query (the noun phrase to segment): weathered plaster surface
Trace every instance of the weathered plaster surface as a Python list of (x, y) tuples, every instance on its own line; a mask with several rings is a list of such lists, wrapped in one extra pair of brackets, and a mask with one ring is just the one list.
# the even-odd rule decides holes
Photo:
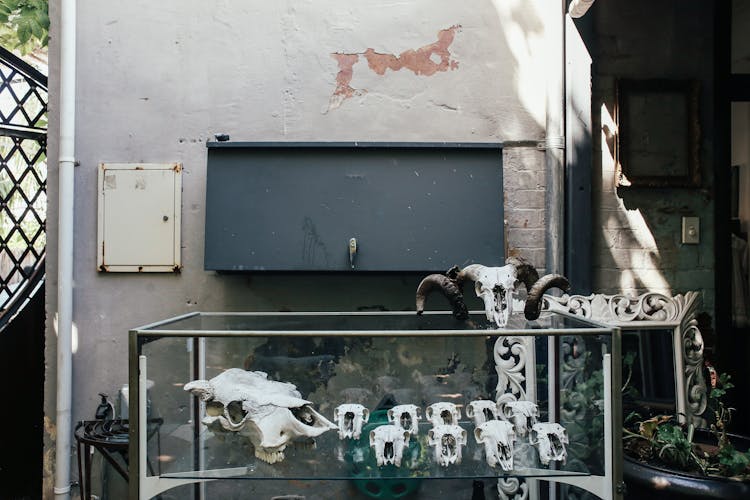
[(359, 53), (335, 53), (330, 55), (338, 62), (339, 71), (336, 77), (336, 88), (332, 94), (329, 109), (334, 109), (340, 106), (345, 99), (366, 93), (367, 89), (353, 89), (350, 84), (354, 75), (354, 65), (359, 62), (361, 55), (366, 60), (368, 69), (381, 76), (385, 75), (387, 70), (396, 71), (403, 69), (411, 70), (415, 75), (431, 76), (438, 72), (458, 69), (459, 62), (451, 58), (450, 47), (454, 40), (456, 34), (460, 29), (460, 25), (456, 25), (438, 32), (437, 41), (419, 48), (406, 50), (399, 55), (379, 53), (371, 48)]

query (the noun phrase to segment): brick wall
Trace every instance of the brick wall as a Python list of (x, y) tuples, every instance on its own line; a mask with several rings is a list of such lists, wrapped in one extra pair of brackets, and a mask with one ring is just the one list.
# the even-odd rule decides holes
[(520, 255), (528, 259), (541, 271), (546, 266), (545, 251), (546, 231), (545, 202), (546, 188), (544, 152), (532, 147), (506, 147), (503, 151), (505, 215), (506, 222), (508, 255)]
[[(712, 315), (714, 300), (713, 231), (712, 98), (712, 63), (711, 4), (694, 0), (681, 2), (633, 0), (613, 0), (596, 6), (590, 13), (595, 16), (593, 52), (594, 66), (592, 103), (594, 155), (594, 284), (598, 292), (639, 294), (648, 291), (676, 294), (691, 290), (702, 291), (705, 311)], [(699, 80), (700, 88), (700, 116), (701, 132), (700, 155), (702, 186), (696, 189), (615, 187), (615, 142), (617, 131), (614, 121), (616, 97), (615, 90), (617, 78), (649, 79), (654, 78)], [(682, 216), (699, 216), (701, 223), (700, 245), (681, 245), (681, 220)]]

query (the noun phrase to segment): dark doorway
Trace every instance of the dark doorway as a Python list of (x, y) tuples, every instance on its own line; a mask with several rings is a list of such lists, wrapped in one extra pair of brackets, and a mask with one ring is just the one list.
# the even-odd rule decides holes
[(743, 27), (750, 18), (750, 1), (716, 2), (715, 33), (715, 79), (716, 83), (715, 106), (715, 201), (715, 257), (717, 357), (716, 368), (731, 375), (735, 387), (728, 395), (727, 402), (737, 410), (730, 429), (735, 432), (750, 433), (750, 421), (747, 417), (750, 407), (746, 395), (750, 389), (750, 275), (750, 252), (748, 248), (748, 234), (750, 230), (750, 34)]
[(0, 412), (0, 428), (4, 430), (0, 443), (0, 482), (2, 489), (1, 498), (15, 500), (38, 499), (42, 497), (43, 418), (45, 304), (44, 284), (42, 280), (15, 316), (0, 333), (0, 380), (5, 381), (3, 398), (7, 402), (4, 411)]

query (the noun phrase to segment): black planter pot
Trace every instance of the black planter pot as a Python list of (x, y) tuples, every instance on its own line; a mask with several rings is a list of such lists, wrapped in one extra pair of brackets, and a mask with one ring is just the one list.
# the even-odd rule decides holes
[[(750, 481), (738, 481), (724, 478), (696, 476), (686, 474), (660, 467), (643, 463), (625, 456), (623, 464), (623, 474), (626, 487), (625, 498), (629, 500), (648, 500), (652, 499), (665, 500), (710, 500), (714, 499), (731, 500), (750, 500)], [(739, 436), (731, 436), (733, 442), (738, 449), (746, 450), (750, 444), (750, 438)], [(710, 435), (705, 432), (696, 432), (696, 441), (705, 442), (710, 442)]]

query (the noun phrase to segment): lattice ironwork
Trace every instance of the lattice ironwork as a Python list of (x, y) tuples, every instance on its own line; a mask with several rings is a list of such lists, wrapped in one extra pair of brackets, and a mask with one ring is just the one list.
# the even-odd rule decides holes
[(0, 330), (4, 327), (43, 275), (46, 243), (46, 222), (47, 200), (46, 191), (47, 169), (46, 146), (47, 118), (47, 78), (35, 69), (6, 50), (0, 47)]

